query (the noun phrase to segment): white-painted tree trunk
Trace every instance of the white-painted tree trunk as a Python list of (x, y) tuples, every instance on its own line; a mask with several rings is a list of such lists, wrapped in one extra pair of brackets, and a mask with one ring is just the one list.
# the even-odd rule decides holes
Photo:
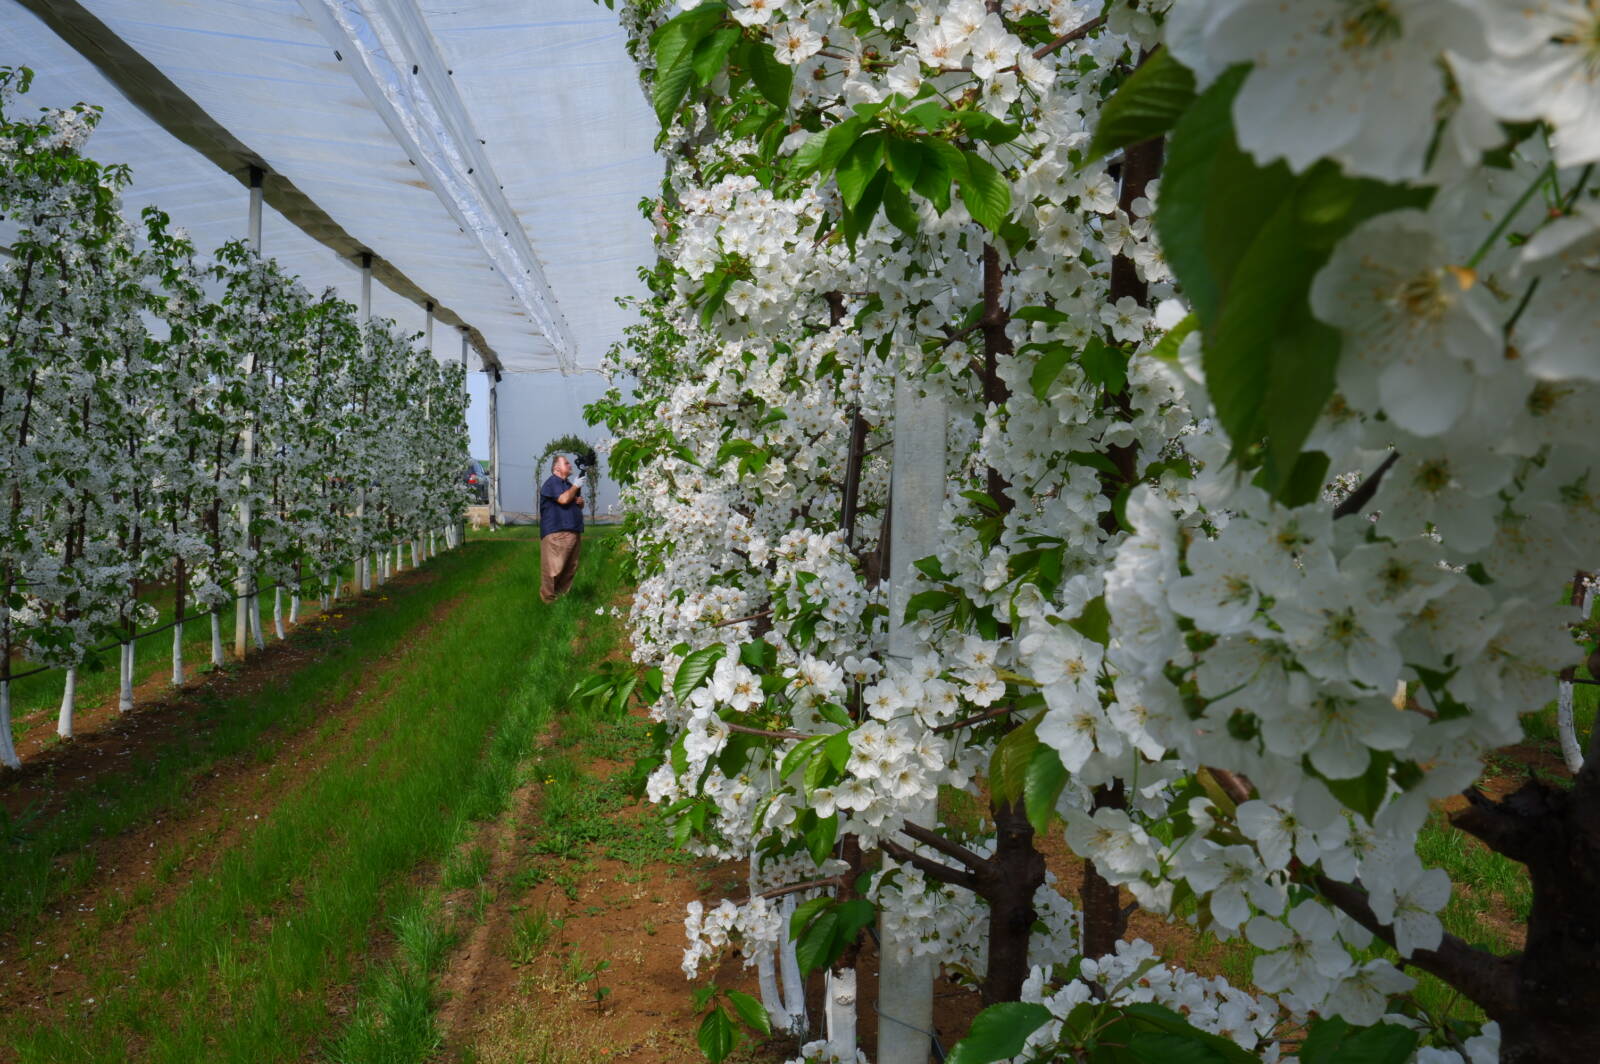
[(77, 667), (67, 668), (65, 676), (63, 694), (58, 716), (57, 734), (64, 739), (71, 739), (74, 733), (73, 729), (77, 682)]
[(185, 666), (183, 646), (184, 623), (180, 620), (173, 625), (172, 654), (172, 664), (171, 681), (174, 686), (181, 686), (185, 681)]
[(784, 1009), (790, 1019), (790, 1032), (797, 1034), (806, 1034), (808, 1023), (805, 996), (805, 984), (800, 972), (793, 942), (787, 934), (796, 906), (793, 895), (783, 897), (780, 907), (785, 933), (781, 935), (778, 949), (779, 967), (782, 980)]
[(248, 624), (251, 637), (256, 649), (263, 650), (265, 645), (262, 632), (260, 602), (258, 594), (253, 593), (248, 596)]
[[(1566, 679), (1559, 681), (1557, 708), (1557, 731), (1563, 758), (1569, 770), (1575, 774), (1581, 770), (1585, 760), (1582, 746), (1578, 740), (1574, 713), (1574, 683)], [(1580, 620), (1587, 620), (1592, 605), (1588, 580), (1581, 574), (1574, 582), (1573, 604), (1578, 608)]]
[(11, 722), (11, 697), (9, 680), (0, 680), (0, 764), (13, 769), (21, 769), (21, 763), (14, 744)]
[(224, 664), (223, 645), (221, 630), (220, 613), (217, 609), (213, 609), (210, 614), (211, 642), (211, 664), (215, 667), (220, 667)]
[(290, 605), (288, 617), (288, 623), (292, 626), (298, 624), (298, 613), (300, 600), (297, 592), (290, 594)]
[(134, 642), (130, 641), (121, 644), (121, 658), (119, 704), (119, 712), (128, 712), (134, 708), (133, 672), (134, 668)]
[(421, 555), (420, 540), (414, 539), (410, 542), (411, 564), (413, 569), (420, 567), (421, 563)]
[(854, 1061), (857, 1045), (857, 973), (853, 967), (827, 972), (825, 989), (826, 1029), (828, 1045), (837, 1058), (844, 1061)]
[(275, 634), (280, 641), (286, 638), (283, 611), (283, 596), (281, 587), (275, 587), (274, 592), (273, 618)]
[[(783, 998), (778, 979), (778, 954), (787, 938), (786, 930), (781, 932), (777, 944), (759, 949), (756, 956), (758, 986), (762, 1002), (774, 1031), (787, 1032), (793, 1030), (793, 1022)], [(750, 893), (754, 896), (758, 891), (755, 860), (750, 860), (747, 879)]]
[[(913, 562), (936, 552), (946, 484), (946, 405), (942, 399), (920, 395), (915, 380), (903, 375), (896, 381), (893, 424), (889, 590), (889, 656), (908, 663), (914, 652), (914, 634), (902, 620), (913, 589)], [(878, 1004), (878, 1064), (928, 1064), (931, 1046), (934, 965), (931, 957), (911, 955), (907, 944), (895, 940), (880, 923), (881, 949)], [(907, 812), (908, 821), (932, 826), (937, 818), (933, 801)]]

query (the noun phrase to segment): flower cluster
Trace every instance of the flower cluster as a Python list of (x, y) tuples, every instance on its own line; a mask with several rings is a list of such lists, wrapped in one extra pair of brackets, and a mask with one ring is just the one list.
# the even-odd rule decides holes
[[(878, 847), (871, 892), (889, 948), (936, 955), (949, 970), (997, 984), (977, 914), (1003, 892), (973, 889), (1021, 841), (999, 821), (1058, 832), (1101, 881), (1254, 947), (1256, 995), (1176, 973), (1148, 998), (1269, 1057), (1279, 1022), (1316, 1016), (1415, 1029), (1424, 1060), (1460, 1059), (1460, 1034), (1408, 1003), (1413, 968), (1460, 977), (1437, 958), (1451, 883), (1415, 846), (1432, 808), (1476, 780), (1488, 750), (1512, 742), (1580, 655), (1558, 601), (1600, 534), (1589, 456), (1600, 240), (1593, 44), (1600, 19), (1591, 3), (1366, 2), (946, 0), (839, 5), (813, 0), (624, 5), (668, 153), (651, 298), (614, 364), (638, 383), (593, 409), (613, 427), (641, 578), (631, 616), (638, 659), (669, 677), (652, 709), (668, 740), (650, 786), (691, 844), (805, 881)], [(1121, 937), (1120, 905), (1071, 907), (1039, 871), (1029, 1000), (1114, 1003), (1104, 978), (1069, 974), (1067, 958), (1119, 977), (1149, 958)], [(905, 386), (948, 413), (929, 556), (891, 557), (896, 388)], [(957, 827), (919, 819), (954, 802), (988, 803), (989, 817)], [(1060, 1024), (1036, 1033), (1037, 1053), (1082, 1033)]]

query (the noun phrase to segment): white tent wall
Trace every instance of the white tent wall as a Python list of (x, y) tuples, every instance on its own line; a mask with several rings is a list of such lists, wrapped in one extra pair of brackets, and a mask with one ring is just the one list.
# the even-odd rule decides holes
[[(71, 106), (81, 101), (103, 107), (103, 116), (87, 147), (88, 154), (106, 164), (127, 164), (133, 178), (123, 197), (130, 218), (147, 206), (159, 207), (171, 216), (174, 224), (187, 230), (203, 255), (229, 240), (246, 236), (249, 193), (244, 185), (167, 132), (132, 104), (88, 61), (31, 14), (10, 0), (0, 0), (0, 62), (21, 63), (35, 70), (33, 87), (20, 103), (26, 108)], [(262, 250), (314, 291), (334, 286), (352, 304), (359, 300), (360, 272), (357, 262), (339, 256), (267, 205), (262, 217)], [(426, 312), (415, 303), (376, 283), (373, 292), (373, 314), (394, 319), (403, 327), (421, 332)], [(459, 339), (453, 328), (435, 332), (436, 358), (459, 360)]]
[[(597, 442), (603, 431), (584, 424), (582, 407), (602, 395), (608, 386), (599, 374), (578, 374), (564, 377), (558, 373), (504, 374), (498, 387), (501, 463), (503, 468), (502, 505), (509, 518), (536, 513), (536, 485), (549, 475), (548, 466), (535, 465), (547, 444), (558, 436), (572, 434)], [(468, 416), (473, 456), (486, 459), (490, 452), (488, 432), (488, 374), (471, 373), (467, 384), (472, 403)], [(596, 498), (600, 514), (619, 511), (620, 502), (617, 487), (608, 474), (602, 457), (600, 492)]]
[[(166, 83), (263, 164), (273, 180), (287, 181), (348, 238), (390, 264), (427, 296), (475, 328), (508, 373), (554, 369), (562, 363), (546, 334), (550, 326), (529, 313), (528, 284), (505, 280), (512, 263), (546, 275), (576, 369), (595, 369), (627, 320), (614, 298), (641, 290), (636, 271), (653, 257), (649, 224), (638, 214), (638, 202), (657, 190), (662, 166), (650, 148), (656, 131), (614, 14), (588, 0), (492, 1), (463, 5), (421, 0), (237, 0), (201, 5), (188, 0), (0, 0), (0, 40), (5, 60), (50, 72), (50, 103), (102, 103), (126, 144), (98, 155), (136, 164), (139, 195), (162, 204), (206, 246), (238, 233), (239, 174), (205, 173), (208, 162), (127, 101), (98, 70), (29, 10), (39, 10), (105, 61), (104, 39), (142, 64), (142, 77)], [(310, 240), (302, 242), (319, 263), (294, 258), (268, 224), (264, 247), (316, 288), (331, 274), (346, 284), (355, 270)], [(376, 297), (374, 312), (420, 330), (425, 312), (414, 299)], [(490, 217), (506, 226), (497, 234), (481, 223)]]

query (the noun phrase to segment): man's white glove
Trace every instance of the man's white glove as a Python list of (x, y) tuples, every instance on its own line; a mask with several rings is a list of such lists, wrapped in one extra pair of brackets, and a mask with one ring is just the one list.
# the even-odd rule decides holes
[(583, 486), (585, 479), (582, 474), (576, 474), (568, 478), (571, 486), (575, 488), (580, 488)]

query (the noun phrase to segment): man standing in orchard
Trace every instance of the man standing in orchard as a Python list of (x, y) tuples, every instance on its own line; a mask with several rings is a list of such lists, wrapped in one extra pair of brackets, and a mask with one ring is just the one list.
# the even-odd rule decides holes
[(565, 455), (556, 455), (552, 465), (552, 474), (540, 488), (541, 576), (540, 596), (544, 603), (550, 604), (569, 590), (578, 566), (584, 522), (581, 489), (585, 478), (574, 472), (571, 464)]

